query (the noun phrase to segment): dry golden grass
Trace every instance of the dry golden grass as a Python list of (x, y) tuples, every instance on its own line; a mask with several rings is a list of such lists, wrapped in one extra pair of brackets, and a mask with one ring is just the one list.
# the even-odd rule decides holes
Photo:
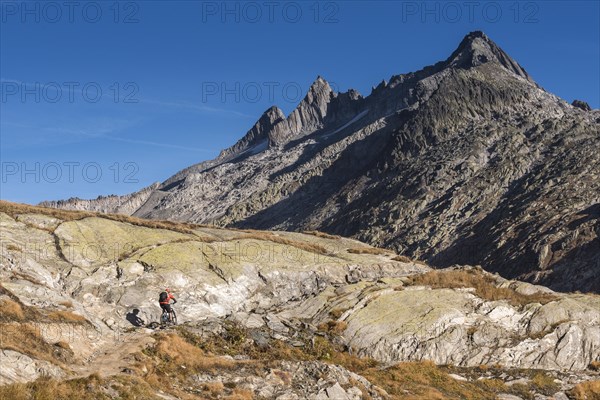
[(38, 309), (24, 305), (14, 294), (2, 286), (0, 284), (0, 296), (6, 296), (1, 301), (6, 303), (6, 309), (3, 304), (0, 308), (0, 322), (15, 321), (31, 321), (33, 320), (38, 321), (44, 318), (43, 314), (40, 313)]
[(312, 231), (305, 231), (301, 233), (308, 234), (322, 238), (333, 239), (339, 239), (342, 237), (338, 235), (333, 235), (318, 231), (314, 230)]
[(8, 244), (6, 247), (7, 250), (12, 251), (18, 252), (22, 252), (22, 250), (19, 246), (12, 244)]
[[(67, 310), (53, 310), (48, 312), (41, 309), (24, 305), (16, 296), (4, 287), (0, 285), (0, 296), (6, 296), (0, 300), (0, 322), (8, 322), (12, 321), (19, 322), (25, 322), (74, 323), (79, 324), (88, 322), (86, 318), (80, 315)], [(70, 309), (73, 305), (71, 301), (64, 301), (59, 304)]]
[(55, 343), (55, 347), (56, 346), (63, 349), (67, 350), (71, 350), (71, 348), (69, 344), (67, 342), (63, 341), (58, 341), (60, 342)]
[(280, 244), (294, 247), (299, 249), (305, 251), (322, 255), (328, 255), (330, 252), (324, 247), (319, 244), (294, 240), (266, 231), (256, 231), (242, 231), (247, 233), (236, 238), (233, 240), (247, 239), (251, 239), (265, 241), (269, 241)]
[(332, 320), (334, 321), (328, 321), (325, 323), (318, 325), (318, 329), (324, 332), (327, 332), (332, 334), (339, 335), (345, 331), (347, 327), (347, 323), (344, 321), (338, 321)]
[(61, 364), (55, 352), (55, 346), (46, 342), (41, 335), (39, 331), (34, 325), (27, 323), (20, 323), (13, 322), (9, 323), (4, 323), (0, 324), (0, 348), (13, 350), (30, 356), (37, 359), (44, 360), (57, 364)]
[(207, 225), (203, 225), (168, 221), (164, 220), (148, 220), (121, 214), (107, 214), (96, 212), (63, 210), (59, 209), (34, 206), (0, 200), (0, 211), (14, 217), (19, 214), (26, 214), (31, 213), (47, 215), (65, 221), (71, 221), (91, 217), (97, 217), (144, 227), (161, 229), (165, 229), (188, 234), (193, 233), (193, 230), (202, 227), (208, 227)]
[(588, 369), (595, 371), (600, 371), (600, 361), (592, 361), (589, 365)]
[(12, 278), (21, 279), (25, 280), (34, 284), (34, 285), (38, 285), (43, 286), (43, 283), (41, 282), (37, 279), (25, 273), (24, 273), (17, 271), (12, 271), (11, 274), (12, 274)]
[(222, 382), (218, 381), (216, 382), (210, 382), (204, 383), (201, 385), (203, 391), (208, 392), (207, 394), (214, 397), (214, 396), (218, 396), (222, 394), (223, 393), (225, 388)]
[(161, 399), (155, 395), (153, 390), (141, 379), (134, 377), (127, 377), (123, 376), (104, 379), (95, 374), (84, 378), (75, 379), (71, 380), (59, 381), (47, 378), (41, 378), (33, 382), (22, 384), (16, 384), (0, 386), (0, 399), (21, 400), (73, 400), (77, 399), (106, 400), (113, 398), (106, 393), (106, 389), (110, 387), (117, 392), (119, 399)]
[[(111, 382), (111, 387), (118, 388), (120, 398), (127, 399), (139, 398), (150, 399), (157, 390), (161, 390), (175, 397), (184, 399), (201, 398), (212, 399), (247, 400), (255, 398), (252, 392), (237, 388), (230, 383), (213, 381), (198, 384), (193, 395), (181, 389), (190, 385), (189, 376), (199, 373), (217, 374), (221, 371), (231, 371), (242, 367), (246, 373), (262, 373), (276, 367), (281, 360), (298, 361), (318, 360), (342, 366), (363, 376), (386, 391), (391, 399), (445, 399), (492, 400), (499, 392), (507, 392), (508, 388), (500, 381), (492, 379), (466, 382), (454, 380), (441, 368), (430, 362), (418, 362), (402, 363), (384, 369), (375, 359), (361, 358), (340, 350), (325, 337), (316, 336), (313, 345), (308, 344), (303, 348), (293, 347), (281, 341), (272, 340), (267, 348), (258, 348), (252, 341), (248, 341), (245, 329), (230, 323), (221, 335), (203, 339), (181, 327), (169, 334), (158, 334), (154, 346), (139, 354), (139, 364), (133, 369), (140, 378), (120, 375), (110, 378), (89, 377), (85, 379), (59, 382), (47, 380), (25, 385), (11, 385), (0, 388), (0, 398), (23, 399), (80, 398), (82, 388), (86, 389), (85, 398), (103, 399), (103, 388), (110, 382), (121, 380), (121, 384), (116, 386)], [(250, 361), (236, 361), (218, 357), (227, 354), (245, 355)], [(136, 395), (126, 391), (127, 384), (136, 384)], [(354, 385), (360, 388), (366, 400), (371, 396), (363, 385)], [(282, 380), (292, 383), (289, 374), (282, 372)], [(547, 383), (545, 377), (540, 377), (538, 384)], [(47, 397), (49, 393), (54, 393), (52, 397)], [(47, 392), (45, 387), (52, 388)]]
[(383, 255), (386, 254), (393, 254), (393, 252), (389, 250), (375, 247), (362, 247), (360, 248), (351, 248), (347, 249), (347, 253), (358, 254)]
[[(136, 359), (139, 361), (134, 368), (149, 386), (158, 389), (163, 390), (178, 398), (187, 399), (221, 399), (240, 400), (253, 399), (252, 392), (241, 390), (230, 383), (226, 385), (218, 381), (204, 382), (195, 387), (194, 396), (180, 389), (183, 387), (189, 387), (190, 383), (189, 377), (194, 374), (217, 374), (221, 371), (229, 371), (239, 368), (244, 368), (247, 372), (256, 371), (256, 361), (237, 361), (222, 357), (225, 348), (219, 348), (220, 352), (215, 356), (202, 347), (213, 348), (213, 345), (208, 345), (197, 336), (188, 332), (184, 329), (178, 328), (177, 332), (157, 335), (155, 344), (138, 355)], [(220, 345), (224, 343), (237, 343), (237, 340), (226, 341), (221, 338), (215, 340)]]
[[(362, 375), (374, 384), (384, 389), (394, 398), (421, 400), (448, 399), (483, 400), (491, 400), (496, 398), (496, 388), (486, 387), (480, 383), (459, 381), (452, 378), (433, 363), (428, 361), (421, 362), (405, 362), (386, 369), (372, 368), (362, 371)], [(503, 385), (499, 385), (502, 390)]]
[(19, 303), (8, 298), (0, 299), (0, 321), (21, 321), (25, 319), (25, 315), (23, 309)]
[(549, 396), (554, 394), (560, 389), (560, 385), (555, 382), (553, 377), (546, 374), (542, 372), (536, 372), (531, 379), (531, 386), (535, 388), (537, 392)]
[(65, 301), (59, 302), (59, 305), (63, 306), (67, 308), (73, 308), (73, 304), (72, 301), (68, 300), (69, 301)]
[[(281, 360), (298, 361), (320, 360), (329, 363), (340, 365), (364, 377), (387, 392), (386, 398), (395, 399), (429, 400), (444, 399), (487, 400), (495, 399), (498, 393), (514, 393), (527, 397), (530, 393), (528, 387), (508, 387), (498, 379), (460, 381), (452, 378), (446, 370), (429, 361), (401, 363), (391, 367), (383, 367), (373, 359), (357, 357), (341, 350), (326, 337), (316, 336), (312, 346), (308, 344), (303, 348), (297, 348), (273, 339), (266, 348), (258, 348), (248, 337), (245, 329), (231, 323), (222, 334), (207, 339), (196, 335), (181, 327), (169, 334), (157, 334), (154, 346), (138, 356), (146, 372), (139, 368), (133, 368), (140, 377), (120, 375), (116, 377), (103, 379), (96, 376), (78, 380), (62, 381), (42, 380), (26, 385), (12, 385), (0, 387), (0, 398), (20, 399), (57, 399), (76, 398), (105, 399), (103, 389), (109, 385), (119, 391), (119, 398), (128, 399), (141, 398), (150, 400), (158, 389), (182, 399), (204, 398), (209, 399), (247, 400), (255, 398), (252, 392), (237, 388), (230, 382), (206, 382), (196, 385), (194, 395), (181, 389), (190, 386), (189, 376), (199, 373), (217, 374), (221, 371), (243, 368), (246, 373), (263, 373), (276, 367)], [(600, 382), (592, 382), (578, 385), (571, 393), (575, 399), (595, 399), (600, 390)], [(555, 389), (552, 378), (539, 372), (531, 372), (531, 386), (538, 391), (550, 391)], [(218, 357), (227, 354), (245, 355), (251, 361), (236, 361)], [(362, 391), (364, 400), (372, 398), (365, 387), (351, 382)], [(292, 383), (289, 374), (282, 372), (282, 380)], [(482, 368), (474, 376), (487, 372), (490, 368)], [(85, 396), (80, 392), (85, 389)]]
[(576, 400), (600, 400), (600, 380), (591, 381), (585, 382), (578, 384), (571, 390), (569, 392), (570, 397)]
[(214, 371), (220, 369), (229, 369), (235, 366), (235, 362), (224, 358), (207, 355), (203, 350), (198, 347), (191, 344), (177, 334), (159, 335), (154, 351), (156, 355), (164, 361), (176, 363), (178, 365), (184, 365), (187, 369), (191, 369), (197, 371)]
[(468, 270), (433, 271), (409, 277), (408, 284), (429, 286), (433, 288), (474, 288), (477, 296), (483, 299), (492, 301), (501, 300), (506, 300), (511, 304), (515, 306), (521, 306), (532, 303), (539, 303), (544, 304), (559, 299), (554, 294), (538, 293), (530, 295), (524, 295), (508, 288), (500, 288), (496, 286), (492, 277), (484, 274), (474, 269)]
[[(50, 216), (65, 221), (69, 221), (78, 220), (90, 217), (97, 217), (144, 227), (159, 229), (164, 229), (187, 234), (192, 234), (196, 237), (193, 239), (209, 243), (220, 240), (210, 236), (199, 234), (193, 230), (204, 227), (219, 228), (209, 225), (205, 225), (177, 222), (162, 220), (148, 220), (120, 214), (106, 214), (97, 212), (64, 210), (44, 207), (34, 206), (0, 200), (0, 212), (3, 212), (14, 217), (19, 214), (35, 213)], [(235, 239), (253, 239), (270, 241), (281, 244), (292, 246), (302, 250), (323, 255), (327, 255), (331, 252), (319, 244), (298, 241), (283, 237), (267, 231), (231, 229), (246, 233)], [(319, 232), (317, 236), (326, 234)]]
[[(281, 360), (298, 361), (318, 360), (343, 366), (351, 371), (366, 377), (370, 382), (386, 390), (391, 399), (452, 399), (485, 400), (495, 399), (497, 393), (508, 391), (504, 383), (498, 380), (487, 380), (468, 382), (458, 381), (452, 378), (441, 368), (430, 362), (414, 362), (404, 363), (385, 369), (375, 360), (356, 356), (340, 350), (325, 337), (316, 336), (312, 345), (308, 344), (303, 348), (297, 348), (273, 339), (267, 349), (260, 349), (244, 340), (246, 336), (243, 329), (232, 325), (226, 329), (223, 337), (219, 336), (205, 340), (180, 328), (179, 333), (183, 335), (188, 343), (209, 349), (217, 354), (237, 354), (244, 355), (258, 362), (257, 369), (261, 365), (268, 366)], [(368, 393), (363, 386), (364, 399), (369, 399)]]
[(406, 256), (402, 255), (399, 255), (391, 259), (394, 261), (397, 261), (407, 263), (411, 263), (423, 266), (428, 266), (428, 264), (424, 262), (417, 259), (412, 259)]
[(345, 309), (339, 308), (335, 308), (329, 312), (329, 316), (333, 319), (336, 320), (340, 318), (347, 310)]
[(69, 323), (83, 323), (88, 322), (86, 318), (78, 314), (74, 313), (70, 311), (56, 310), (57, 311), (52, 311), (47, 314), (47, 316), (51, 321)]
[(235, 388), (232, 394), (228, 396), (223, 397), (224, 400), (252, 400), (255, 398), (252, 392), (251, 391), (237, 388)]

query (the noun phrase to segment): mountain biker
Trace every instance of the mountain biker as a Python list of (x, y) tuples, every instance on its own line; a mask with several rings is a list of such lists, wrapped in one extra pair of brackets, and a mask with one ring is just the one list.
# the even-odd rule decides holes
[(163, 292), (160, 293), (159, 298), (159, 304), (164, 313), (165, 312), (168, 313), (170, 319), (171, 317), (172, 309), (170, 304), (170, 300), (173, 300), (173, 304), (177, 303), (177, 301), (171, 292), (170, 288), (166, 288)]

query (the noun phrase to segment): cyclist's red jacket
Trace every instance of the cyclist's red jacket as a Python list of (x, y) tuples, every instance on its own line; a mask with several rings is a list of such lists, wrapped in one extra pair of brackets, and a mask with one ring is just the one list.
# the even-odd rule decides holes
[(173, 294), (169, 293), (168, 294), (166, 301), (162, 302), (159, 301), (159, 304), (169, 304), (170, 302), (170, 300), (175, 300), (175, 296), (174, 298)]

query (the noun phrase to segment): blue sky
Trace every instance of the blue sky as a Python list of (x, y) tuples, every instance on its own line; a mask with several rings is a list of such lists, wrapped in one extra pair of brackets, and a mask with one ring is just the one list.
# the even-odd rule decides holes
[(600, 10), (598, 1), (479, 2), (363, 1), (303, 2), (285, 1), (259, 2), (175, 1), (22, 2), (0, 1), (0, 64), (1, 92), (0, 115), (1, 199), (30, 203), (72, 197), (93, 198), (101, 194), (125, 194), (164, 179), (187, 166), (212, 157), (241, 137), (267, 108), (274, 104), (289, 114), (318, 74), (343, 91), (353, 87), (366, 96), (373, 86), (395, 74), (413, 71), (448, 57), (468, 31), (482, 30), (523, 66), (541, 86), (570, 102), (576, 98), (587, 101), (593, 108), (600, 108)]

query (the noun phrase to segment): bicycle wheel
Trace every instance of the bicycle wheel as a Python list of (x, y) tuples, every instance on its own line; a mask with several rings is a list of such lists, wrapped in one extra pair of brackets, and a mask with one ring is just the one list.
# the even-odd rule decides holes
[(171, 321), (173, 325), (177, 325), (177, 317), (175, 312), (173, 308), (171, 311), (172, 311), (171, 317)]

